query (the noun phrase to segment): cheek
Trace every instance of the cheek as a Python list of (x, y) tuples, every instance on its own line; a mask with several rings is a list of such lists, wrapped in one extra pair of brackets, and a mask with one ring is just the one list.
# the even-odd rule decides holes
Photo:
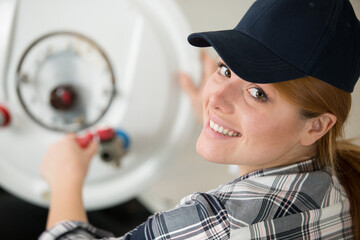
[(205, 124), (207, 123), (208, 113), (206, 110), (208, 109), (209, 101), (210, 101), (210, 97), (213, 92), (215, 92), (215, 88), (211, 82), (213, 80), (210, 78), (207, 82), (203, 90), (202, 95), (202, 99), (203, 121), (204, 121), (203, 124)]
[(268, 147), (272, 147), (280, 143), (289, 142), (289, 143), (297, 140), (300, 132), (301, 126), (299, 121), (294, 114), (285, 114), (280, 112), (270, 116), (265, 115), (261, 115), (244, 117), (243, 121), (244, 125), (244, 135), (247, 140)]
[(202, 92), (202, 100), (204, 101), (208, 101), (210, 97), (216, 90), (216, 85), (214, 84), (212, 79), (210, 78), (206, 83)]

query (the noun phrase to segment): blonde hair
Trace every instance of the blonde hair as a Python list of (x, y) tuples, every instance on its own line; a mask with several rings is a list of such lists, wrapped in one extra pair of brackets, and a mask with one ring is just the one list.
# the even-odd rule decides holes
[(330, 165), (345, 189), (349, 198), (351, 206), (351, 212), (353, 224), (353, 231), (356, 239), (360, 238), (360, 209), (359, 205), (360, 201), (360, 147), (352, 143), (348, 140), (343, 140), (344, 126), (350, 111), (351, 105), (351, 94), (345, 91), (328, 84), (313, 77), (305, 77), (297, 79), (273, 84), (275, 89), (285, 98), (300, 108), (301, 115), (307, 118), (319, 116), (324, 113), (329, 113), (334, 114), (337, 118), (335, 125), (320, 139), (316, 143), (316, 158), (319, 164), (324, 165)]

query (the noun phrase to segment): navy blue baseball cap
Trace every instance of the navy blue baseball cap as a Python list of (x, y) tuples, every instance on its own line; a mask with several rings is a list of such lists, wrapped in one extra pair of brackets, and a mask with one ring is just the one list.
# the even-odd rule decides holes
[(231, 30), (196, 33), (191, 34), (188, 38), (190, 44), (199, 47), (213, 47), (224, 61), (235, 74), (247, 81), (257, 83), (272, 83), (290, 80), (307, 76), (312, 76), (351, 93), (360, 75), (360, 24), (349, 1), (345, 0), (256, 0), (235, 28)]

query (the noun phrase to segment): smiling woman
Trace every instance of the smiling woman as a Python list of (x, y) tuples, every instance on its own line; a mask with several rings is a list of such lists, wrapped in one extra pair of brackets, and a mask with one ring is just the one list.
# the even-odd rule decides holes
[[(206, 82), (202, 94), (203, 128), (197, 142), (197, 152), (210, 162), (225, 164), (235, 164), (239, 166), (239, 177), (233, 181), (209, 192), (191, 194), (185, 197), (176, 208), (152, 215), (144, 224), (118, 239), (339, 239), (360, 239), (360, 209), (360, 148), (342, 139), (343, 128), (351, 107), (351, 93), (360, 75), (360, 24), (348, 0), (257, 0), (233, 30), (197, 33), (190, 35), (188, 41), (196, 47), (213, 47), (221, 58), (217, 69)], [(88, 223), (81, 205), (81, 185), (95, 144), (84, 150), (74, 147), (74, 139), (70, 135), (53, 146), (45, 157), (42, 172), (58, 196), (51, 205), (48, 221), (48, 229), (40, 239), (85, 239), (112, 236), (95, 228)], [(62, 173), (74, 176), (68, 181), (61, 179)], [(74, 166), (64, 170), (64, 159)], [(205, 57), (205, 69), (211, 69)]]
[[(311, 158), (315, 153), (314, 149), (309, 146), (326, 132), (327, 128), (319, 129), (319, 134), (311, 139), (309, 143), (303, 144), (310, 137), (306, 133), (313, 125), (313, 119), (306, 120), (300, 117), (298, 107), (285, 100), (276, 90), (272, 84), (255, 84), (244, 80), (233, 73), (222, 61), (217, 70), (209, 79), (203, 93), (204, 111), (204, 127), (197, 143), (197, 150), (207, 160), (218, 163), (235, 164), (240, 166), (240, 175), (262, 169), (294, 163)], [(330, 127), (336, 119), (329, 114), (324, 114), (322, 126)], [(228, 130), (230, 134), (222, 134)]]

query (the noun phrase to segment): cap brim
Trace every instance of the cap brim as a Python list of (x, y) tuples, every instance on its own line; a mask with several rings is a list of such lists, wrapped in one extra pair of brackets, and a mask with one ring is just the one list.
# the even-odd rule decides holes
[(199, 47), (207, 47), (212, 46), (227, 65), (236, 75), (247, 81), (257, 83), (272, 83), (290, 80), (306, 76), (309, 75), (294, 67), (273, 53), (261, 44), (240, 31), (234, 30), (227, 30), (225, 31), (220, 31), (196, 33), (191, 34), (188, 38), (188, 41), (191, 45)]

